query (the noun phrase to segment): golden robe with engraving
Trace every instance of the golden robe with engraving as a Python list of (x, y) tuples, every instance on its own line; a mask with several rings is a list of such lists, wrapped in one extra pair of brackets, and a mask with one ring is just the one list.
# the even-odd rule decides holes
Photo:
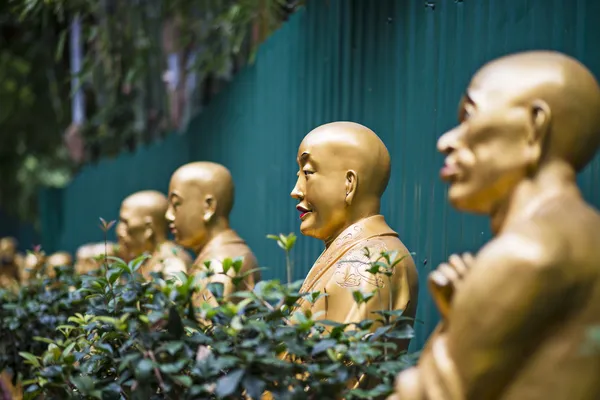
[[(404, 309), (404, 316), (415, 317), (418, 297), (418, 277), (414, 262), (407, 249), (400, 240), (397, 233), (390, 228), (382, 215), (375, 215), (364, 219), (350, 226), (341, 233), (319, 257), (309, 272), (300, 292), (319, 292), (327, 295), (320, 298), (313, 304), (301, 298), (298, 306), (305, 310), (310, 310), (316, 319), (325, 319), (340, 323), (349, 323), (378, 318), (374, 311)], [(396, 266), (390, 280), (383, 274), (375, 275), (369, 272), (370, 261), (374, 261), (384, 252), (398, 252), (397, 257), (404, 257), (402, 261)], [(379, 291), (367, 304), (358, 305), (354, 299), (353, 292), (358, 290), (365, 292)], [(365, 247), (369, 249), (370, 259), (366, 255)]]

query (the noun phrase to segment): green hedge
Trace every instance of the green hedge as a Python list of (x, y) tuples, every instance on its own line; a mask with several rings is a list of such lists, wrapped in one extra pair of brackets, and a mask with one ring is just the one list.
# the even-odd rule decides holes
[[(77, 276), (69, 269), (59, 269), (56, 279), (36, 279), (18, 292), (0, 291), (0, 370), (8, 370), (24, 384), (25, 398), (156, 399), (259, 399), (264, 391), (270, 391), (276, 399), (372, 398), (390, 394), (396, 373), (413, 364), (417, 355), (397, 352), (395, 341), (412, 337), (412, 321), (397, 310), (383, 311), (358, 324), (344, 325), (326, 321), (315, 321), (310, 314), (297, 311), (294, 306), (303, 295), (313, 302), (320, 297), (319, 293), (299, 294), (300, 282), (285, 285), (277, 281), (262, 281), (251, 291), (241, 291), (236, 294), (236, 303), (222, 297), (222, 284), (211, 284), (207, 287), (218, 300), (217, 308), (206, 305), (194, 310), (191, 302), (192, 296), (199, 288), (198, 281), (214, 273), (208, 267), (206, 273), (192, 277), (182, 274), (168, 280), (156, 273), (152, 282), (145, 282), (137, 270), (145, 258), (141, 257), (128, 264), (117, 258), (109, 258), (95, 275)], [(393, 254), (382, 254), (379, 260), (371, 264), (370, 272), (388, 274), (398, 261)], [(355, 301), (368, 302), (376, 294), (355, 292)], [(224, 260), (225, 270), (241, 268), (241, 260)], [(292, 243), (281, 235), (278, 245), (288, 252)], [(374, 323), (381, 323), (377, 329), (371, 329)]]

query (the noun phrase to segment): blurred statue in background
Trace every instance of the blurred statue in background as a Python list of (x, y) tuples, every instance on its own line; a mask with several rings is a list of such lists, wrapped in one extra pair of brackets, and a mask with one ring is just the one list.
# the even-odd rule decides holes
[(145, 261), (138, 271), (147, 279), (151, 279), (151, 272), (163, 272), (167, 277), (177, 272), (187, 272), (188, 267), (191, 263), (191, 259), (186, 252), (167, 239), (167, 222), (165, 215), (168, 205), (168, 201), (165, 195), (157, 191), (148, 190), (135, 193), (129, 196), (122, 202), (119, 220), (116, 230), (119, 243), (119, 251), (124, 260), (128, 262), (144, 254), (150, 254), (151, 258)]
[(0, 239), (0, 287), (13, 287), (19, 283), (20, 279), (20, 273), (23, 263), (23, 258), (17, 251), (17, 240), (11, 237), (5, 237)]
[(45, 261), (45, 256), (42, 254), (44, 253), (36, 254), (30, 251), (24, 258), (23, 264), (21, 265), (20, 274), (20, 279), (22, 284), (26, 284), (32, 279), (36, 276), (38, 269)]
[(46, 268), (45, 272), (48, 277), (53, 278), (56, 276), (56, 268), (62, 267), (66, 267), (70, 268), (73, 267), (73, 260), (71, 255), (67, 252), (63, 251), (59, 251), (52, 254), (46, 258), (45, 267)]
[(75, 269), (76, 273), (81, 274), (85, 274), (92, 270), (96, 268), (95, 262), (93, 262), (91, 254), (92, 254), (93, 245), (88, 243), (80, 246), (77, 250), (75, 256)]
[(583, 200), (575, 177), (593, 158), (600, 143), (600, 89), (594, 76), (578, 61), (555, 52), (527, 52), (504, 57), (485, 65), (472, 79), (460, 106), (460, 125), (443, 135), (438, 142), (438, 149), (447, 156), (440, 176), (450, 183), (448, 198), (457, 209), (490, 216), (494, 238), (475, 255), (453, 256), (430, 275), (430, 289), (442, 316), (442, 321), (430, 338), (417, 367), (403, 372), (398, 376), (395, 400), (429, 399), (518, 400), (543, 399), (563, 399), (594, 400), (600, 398), (600, 354), (597, 343), (589, 353), (589, 330), (600, 323), (600, 214)]
[(91, 272), (95, 272), (102, 264), (105, 257), (110, 256), (116, 256), (118, 253), (118, 245), (109, 241), (105, 242), (91, 243), (80, 246), (76, 252), (75, 271), (79, 274), (87, 274)]
[[(297, 159), (299, 169), (297, 182), (290, 195), (299, 202), (296, 208), (300, 213), (302, 234), (322, 240), (326, 247), (309, 272), (301, 288), (302, 292), (318, 292), (328, 294), (312, 304), (307, 300), (301, 298), (300, 307), (323, 319), (344, 323), (360, 322), (365, 319), (375, 319), (374, 310), (404, 309), (406, 317), (415, 317), (418, 297), (418, 279), (416, 267), (412, 258), (396, 232), (389, 227), (380, 212), (380, 200), (387, 186), (390, 175), (390, 155), (385, 145), (373, 131), (361, 125), (350, 122), (334, 122), (316, 128), (304, 138), (298, 150)], [(383, 252), (397, 252), (397, 257), (403, 257), (389, 280), (382, 274), (372, 274), (367, 271), (370, 267), (369, 263), (378, 259)], [(359, 290), (367, 293), (377, 291), (381, 294), (365, 304), (357, 305), (352, 293)], [(404, 341), (401, 346), (408, 347), (408, 341)]]
[[(231, 174), (224, 166), (209, 162), (194, 162), (183, 166), (176, 170), (171, 179), (169, 189), (169, 204), (166, 216), (177, 243), (194, 251), (197, 256), (192, 271), (197, 272), (205, 268), (204, 261), (210, 261), (210, 268), (217, 273), (210, 278), (210, 282), (221, 282), (224, 286), (224, 295), (228, 296), (239, 290), (251, 289), (260, 278), (258, 270), (248, 274), (239, 287), (235, 288), (230, 278), (223, 275), (222, 261), (226, 258), (234, 259), (240, 257), (244, 258), (240, 274), (244, 274), (257, 268), (257, 260), (248, 246), (229, 225), (229, 217), (234, 201), (234, 186)], [(193, 301), (197, 305), (205, 301), (210, 301), (210, 295), (205, 290)], [(227, 274), (234, 275), (234, 270), (230, 269)]]

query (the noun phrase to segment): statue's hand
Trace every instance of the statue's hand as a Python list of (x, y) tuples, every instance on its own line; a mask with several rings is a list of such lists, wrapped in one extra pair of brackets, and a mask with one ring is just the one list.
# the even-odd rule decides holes
[(448, 262), (440, 264), (438, 268), (430, 273), (428, 280), (429, 289), (443, 318), (447, 319), (453, 297), (456, 290), (471, 267), (474, 261), (474, 257), (469, 253), (464, 253), (460, 256), (455, 254), (450, 256)]

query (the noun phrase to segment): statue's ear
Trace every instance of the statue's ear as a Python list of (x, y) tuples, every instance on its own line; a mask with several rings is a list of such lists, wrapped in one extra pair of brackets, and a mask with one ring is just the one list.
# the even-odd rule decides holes
[(213, 217), (216, 212), (217, 204), (217, 200), (211, 195), (207, 195), (205, 196), (204, 205), (204, 212), (203, 219), (205, 223), (208, 223)]
[(531, 129), (528, 140), (531, 162), (536, 165), (538, 164), (542, 156), (544, 145), (550, 130), (551, 120), (551, 110), (548, 104), (544, 100), (537, 99), (532, 102), (530, 106)]
[(348, 170), (346, 174), (346, 178), (345, 187), (346, 193), (345, 200), (348, 207), (352, 202), (355, 196), (358, 183), (358, 176), (354, 170)]
[(155, 234), (154, 230), (153, 221), (151, 217), (147, 215), (144, 219), (144, 239), (148, 241), (149, 240), (153, 239), (153, 238)]

